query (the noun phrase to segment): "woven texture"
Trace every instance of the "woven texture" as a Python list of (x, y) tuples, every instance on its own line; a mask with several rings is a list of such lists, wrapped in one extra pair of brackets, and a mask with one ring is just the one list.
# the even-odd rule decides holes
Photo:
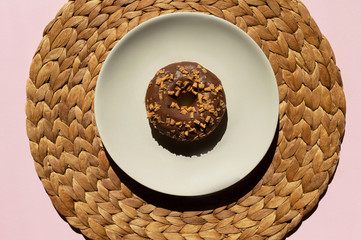
[[(319, 30), (316, 24), (303, 4), (295, 0), (189, 0), (183, 1), (161, 0), (91, 0), (77, 0), (67, 2), (44, 30), (44, 36), (33, 58), (26, 87), (26, 126), (36, 170), (54, 206), (70, 225), (79, 230), (89, 239), (281, 239), (299, 224), (303, 217), (313, 209), (326, 189), (338, 163), (340, 148), (345, 126), (345, 100), (340, 72), (335, 63), (335, 58), (329, 43)], [(245, 31), (262, 49), (272, 65), (278, 83), (280, 108), (279, 121), (279, 136), (273, 161), (262, 179), (252, 190), (236, 202), (212, 210), (179, 212), (161, 208), (150, 204), (137, 197), (121, 182), (108, 162), (94, 122), (93, 105), (94, 93), (98, 75), (104, 61), (112, 48), (127, 32), (144, 21), (162, 14), (174, 13), (178, 11), (197, 11), (223, 18)]]

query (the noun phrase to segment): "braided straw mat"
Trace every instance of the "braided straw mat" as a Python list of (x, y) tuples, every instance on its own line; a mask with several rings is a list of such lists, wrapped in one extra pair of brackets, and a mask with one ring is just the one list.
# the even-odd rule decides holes
[[(26, 126), (36, 170), (53, 204), (62, 217), (74, 228), (90, 239), (282, 239), (301, 222), (302, 218), (314, 208), (325, 191), (338, 163), (340, 148), (345, 126), (345, 100), (340, 72), (335, 63), (335, 58), (329, 43), (321, 33), (305, 6), (298, 0), (187, 0), (183, 1), (163, 0), (90, 0), (68, 1), (44, 30), (44, 36), (33, 58), (26, 86)], [(127, 32), (141, 23), (156, 16), (178, 11), (197, 11), (223, 18), (245, 31), (262, 49), (272, 65), (279, 88), (279, 136), (273, 160), (264, 176), (251, 191), (234, 203), (204, 211), (174, 211), (152, 205), (139, 198), (120, 181), (108, 161), (94, 121), (93, 100), (98, 75), (104, 61), (112, 48)]]

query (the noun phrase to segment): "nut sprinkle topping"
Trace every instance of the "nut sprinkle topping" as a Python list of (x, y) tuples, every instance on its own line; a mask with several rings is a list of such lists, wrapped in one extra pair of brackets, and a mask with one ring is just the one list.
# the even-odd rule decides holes
[(211, 133), (217, 126), (221, 120), (226, 110), (226, 102), (224, 90), (220, 80), (214, 74), (197, 63), (191, 62), (177, 62), (169, 65), (159, 70), (149, 84), (147, 90), (145, 99), (147, 115), (151, 125), (161, 133), (179, 141), (192, 141), (202, 139)]

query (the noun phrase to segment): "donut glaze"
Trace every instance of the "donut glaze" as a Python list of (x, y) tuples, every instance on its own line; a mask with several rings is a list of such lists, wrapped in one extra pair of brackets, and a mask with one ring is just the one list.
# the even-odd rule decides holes
[(145, 101), (147, 116), (151, 125), (162, 134), (170, 137), (179, 141), (192, 141), (199, 140), (207, 136), (218, 126), (226, 110), (226, 100), (224, 90), (220, 80), (214, 74), (197, 63), (193, 62), (178, 62), (166, 66), (158, 71), (150, 82), (147, 89)]

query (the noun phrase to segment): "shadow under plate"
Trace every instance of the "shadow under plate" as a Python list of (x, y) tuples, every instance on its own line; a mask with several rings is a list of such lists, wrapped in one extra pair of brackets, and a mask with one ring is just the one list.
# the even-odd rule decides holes
[[(114, 161), (105, 148), (105, 152), (111, 166), (122, 182), (136, 195), (147, 202), (156, 206), (175, 211), (201, 211), (218, 208), (235, 202), (253, 189), (262, 178), (271, 164), (277, 146), (278, 136), (278, 124), (273, 139), (267, 152), (258, 165), (245, 177), (236, 183), (222, 190), (208, 194), (196, 196), (179, 196), (162, 193), (149, 188), (136, 181), (123, 171)], [(188, 156), (203, 154), (212, 150), (215, 145), (220, 141), (226, 129), (227, 121), (227, 116), (225, 119), (210, 136), (211, 138), (202, 143), (201, 141), (198, 146), (192, 146), (187, 143), (180, 145), (178, 149), (174, 143), (169, 143), (168, 137), (164, 140), (164, 136), (160, 136), (153, 131), (152, 130), (153, 137), (155, 137), (159, 144), (173, 153)]]

